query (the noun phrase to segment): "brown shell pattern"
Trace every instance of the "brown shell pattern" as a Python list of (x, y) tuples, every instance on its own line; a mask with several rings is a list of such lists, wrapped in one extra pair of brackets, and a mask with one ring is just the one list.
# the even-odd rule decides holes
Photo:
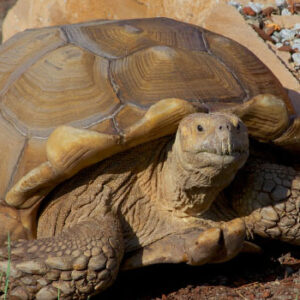
[(288, 101), (282, 87), (269, 69), (249, 51), (237, 43), (228, 39), (195, 26), (164, 18), (117, 21), (102, 21), (25, 31), (16, 35), (0, 47), (0, 94), (1, 98), (0, 131), (1, 146), (0, 185), (0, 195), (2, 199), (8, 189), (27, 172), (46, 160), (45, 145), (48, 136), (57, 125), (67, 124), (81, 128), (88, 128), (106, 133), (121, 134), (124, 129), (140, 119), (151, 105), (161, 99), (173, 97), (181, 98), (193, 102), (205, 103), (208, 107), (212, 103), (241, 103), (260, 93), (272, 93), (281, 97)]

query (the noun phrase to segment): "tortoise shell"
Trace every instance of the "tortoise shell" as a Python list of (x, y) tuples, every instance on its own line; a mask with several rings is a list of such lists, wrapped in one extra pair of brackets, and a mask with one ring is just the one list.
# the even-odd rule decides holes
[(0, 196), (3, 200), (5, 194), (24, 174), (46, 160), (45, 144), (50, 133), (59, 125), (66, 124), (79, 128), (85, 128), (101, 132), (121, 135), (125, 128), (140, 120), (151, 105), (162, 99), (176, 97), (192, 102), (205, 104), (209, 110), (213, 105), (240, 104), (261, 93), (271, 93), (285, 101), (288, 109), (293, 110), (288, 97), (280, 83), (265, 65), (251, 52), (236, 42), (196, 26), (164, 18), (115, 21), (101, 21), (31, 30), (17, 34), (0, 47), (0, 73), (1, 105), (0, 128), (1, 145), (0, 186)]

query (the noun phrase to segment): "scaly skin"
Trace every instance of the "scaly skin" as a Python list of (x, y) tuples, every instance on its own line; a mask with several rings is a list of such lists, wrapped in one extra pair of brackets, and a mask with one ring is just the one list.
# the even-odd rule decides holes
[[(99, 292), (112, 283), (119, 267), (123, 252), (132, 257), (130, 268), (161, 262), (184, 262), (194, 265), (228, 260), (240, 252), (245, 236), (245, 226), (243, 220), (236, 220), (226, 223), (221, 223), (201, 218), (201, 214), (208, 208), (220, 191), (230, 184), (236, 173), (248, 158), (248, 138), (246, 129), (236, 116), (222, 114), (212, 115), (194, 113), (181, 121), (176, 137), (166, 137), (117, 155), (83, 171), (56, 189), (45, 199), (38, 215), (37, 232), (37, 240), (12, 242), (12, 255), (10, 285), (10, 294), (26, 299), (55, 299), (59, 287), (62, 299), (82, 299)], [(7, 249), (3, 247), (0, 251), (0, 270), (5, 272), (7, 264)], [(172, 253), (174, 247), (165, 255), (163, 246), (173, 242), (177, 253)], [(133, 254), (140, 249), (145, 249), (145, 256), (139, 257)]]
[(233, 185), (230, 186), (229, 195), (233, 202), (233, 207), (239, 216), (246, 216), (246, 222), (249, 232), (265, 237), (285, 241), (293, 244), (300, 245), (300, 173), (291, 167), (266, 162), (256, 159), (251, 159), (237, 175)]

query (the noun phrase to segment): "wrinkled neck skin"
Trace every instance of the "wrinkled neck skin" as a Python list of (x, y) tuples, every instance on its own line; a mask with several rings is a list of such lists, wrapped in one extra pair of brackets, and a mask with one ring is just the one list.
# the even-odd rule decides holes
[(158, 183), (158, 202), (162, 209), (171, 212), (179, 217), (185, 218), (189, 216), (198, 217), (208, 210), (213, 202), (221, 191), (231, 183), (240, 167), (244, 164), (246, 158), (236, 161), (231, 164), (225, 163), (221, 164), (217, 164), (209, 159), (209, 154), (205, 153), (199, 154), (197, 159), (190, 160), (185, 155), (181, 155), (180, 151), (178, 151), (179, 143), (176, 138), (174, 143), (169, 146), (169, 151), (167, 151), (167, 157), (163, 165), (162, 170), (159, 174)]

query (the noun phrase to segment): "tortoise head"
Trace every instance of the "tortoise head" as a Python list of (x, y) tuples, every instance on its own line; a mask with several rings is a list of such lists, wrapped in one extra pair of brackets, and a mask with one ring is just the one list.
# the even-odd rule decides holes
[(205, 168), (209, 167), (218, 168), (225, 168), (230, 165), (238, 165), (238, 169), (247, 159), (249, 146), (247, 128), (239, 118), (231, 114), (218, 113), (212, 114), (196, 113), (188, 116), (181, 121), (177, 133), (175, 145), (177, 153), (185, 168)]
[(221, 113), (211, 114), (195, 113), (186, 117), (180, 122), (171, 154), (173, 158), (170, 164), (168, 176), (172, 178), (168, 184), (171, 186), (171, 190), (176, 190), (178, 194), (171, 197), (177, 201), (169, 199), (172, 203), (173, 208), (178, 209), (189, 215), (198, 215), (207, 210), (220, 191), (230, 184), (237, 172), (243, 165), (246, 161), (249, 153), (249, 145), (247, 129), (240, 119), (234, 115)]

